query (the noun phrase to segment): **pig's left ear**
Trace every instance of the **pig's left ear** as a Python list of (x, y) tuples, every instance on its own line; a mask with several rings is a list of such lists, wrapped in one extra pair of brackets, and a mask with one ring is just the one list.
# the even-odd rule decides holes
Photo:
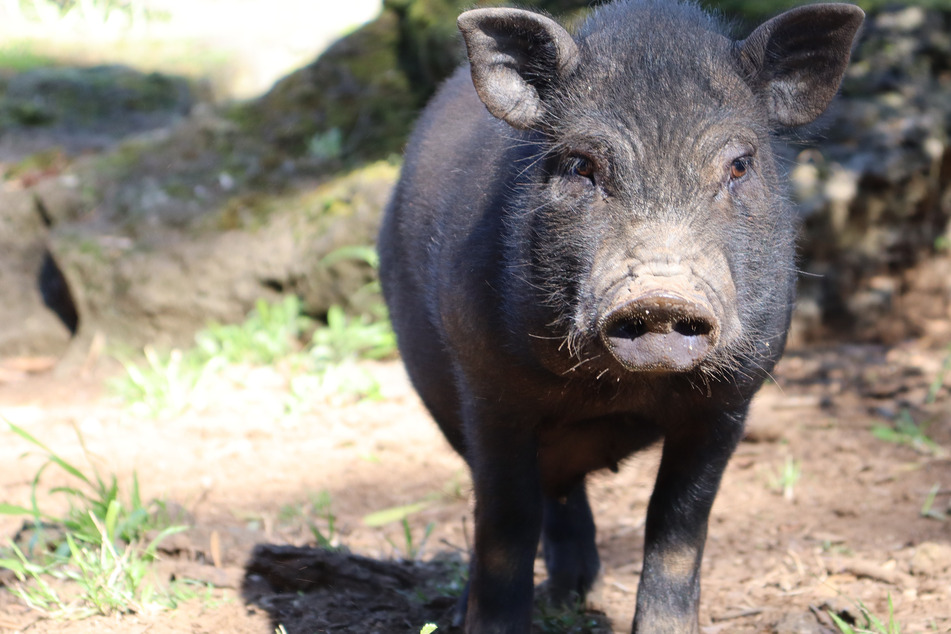
[(754, 90), (765, 98), (772, 123), (782, 126), (797, 126), (811, 122), (823, 112), (836, 93), (849, 60), (853, 40), (864, 19), (864, 12), (856, 6), (847, 4), (817, 4), (792, 9), (762, 24), (748, 38), (737, 45), (738, 60)]
[(466, 42), (473, 83), (480, 98), (493, 115), (520, 129), (528, 129), (536, 126), (545, 114), (544, 100), (551, 85), (576, 67), (578, 54), (577, 46), (568, 32), (558, 24), (545, 16), (524, 10), (500, 8), (488, 8), (468, 11), (460, 15), (457, 22)]

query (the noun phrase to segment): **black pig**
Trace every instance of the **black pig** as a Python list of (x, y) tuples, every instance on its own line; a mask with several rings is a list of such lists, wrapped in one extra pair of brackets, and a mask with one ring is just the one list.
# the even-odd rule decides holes
[(795, 219), (784, 197), (772, 147), (774, 132), (813, 121), (837, 92), (863, 12), (850, 4), (821, 4), (793, 9), (761, 25), (743, 41), (729, 40), (715, 20), (692, 4), (630, 0), (597, 8), (574, 37), (545, 15), (501, 7), (468, 11), (458, 18), (471, 63), (449, 79), (423, 114), (408, 147), (403, 171), (384, 219), (379, 246), (383, 288), (411, 380), (450, 442), (471, 467), (475, 498), (475, 538), (465, 619), (468, 634), (529, 632), (531, 622), (534, 554), (541, 534), (552, 596), (558, 601), (588, 591), (599, 569), (594, 523), (585, 491), (585, 477), (663, 438), (662, 459), (647, 513), (644, 553), (633, 632), (698, 633), (699, 578), (709, 513), (725, 466), (741, 435), (750, 400), (783, 352), (794, 294)]

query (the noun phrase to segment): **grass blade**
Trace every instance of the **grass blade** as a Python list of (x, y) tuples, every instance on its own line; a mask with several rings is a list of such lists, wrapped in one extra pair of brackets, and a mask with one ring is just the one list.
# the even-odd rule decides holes
[(78, 469), (54, 453), (50, 448), (27, 432), (27, 431), (16, 425), (7, 421), (8, 425), (12, 431), (28, 442), (40, 448), (47, 453), (50, 461), (56, 464), (73, 476), (81, 480), (91, 486), (93, 486), (92, 482)]
[(362, 522), (369, 527), (379, 527), (394, 522), (401, 521), (410, 515), (418, 512), (426, 508), (433, 503), (429, 501), (424, 501), (416, 503), (397, 507), (394, 507), (368, 514), (362, 518)]

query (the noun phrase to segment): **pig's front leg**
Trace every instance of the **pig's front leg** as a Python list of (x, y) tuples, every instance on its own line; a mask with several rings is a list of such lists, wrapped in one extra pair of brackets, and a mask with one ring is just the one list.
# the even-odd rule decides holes
[(475, 495), (475, 542), (470, 569), (470, 580), (465, 633), (470, 634), (524, 634), (531, 630), (534, 582), (533, 569), (542, 521), (542, 500), (537, 461), (537, 447), (532, 426), (514, 421), (519, 417), (503, 417), (493, 413), (480, 412), (477, 417), (466, 419), (466, 434)]
[(724, 469), (742, 433), (746, 410), (745, 406), (739, 411), (720, 413), (667, 435), (655, 486), (647, 512), (643, 567), (638, 591), (633, 630), (634, 634), (699, 634), (698, 614), (700, 593), (700, 569), (710, 510), (719, 486)]

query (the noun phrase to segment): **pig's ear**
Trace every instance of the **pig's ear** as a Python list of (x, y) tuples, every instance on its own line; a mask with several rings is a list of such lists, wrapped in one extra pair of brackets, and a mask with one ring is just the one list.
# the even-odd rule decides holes
[(762, 24), (745, 40), (738, 43), (737, 51), (740, 62), (752, 87), (765, 97), (772, 123), (782, 126), (796, 126), (811, 122), (823, 112), (836, 93), (849, 60), (853, 40), (864, 19), (864, 12), (856, 6), (845, 4), (816, 4), (790, 10)]
[(578, 51), (575, 42), (565, 29), (547, 17), (524, 10), (499, 8), (469, 10), (459, 16), (457, 23), (466, 43), (473, 83), (480, 98), (493, 115), (520, 129), (529, 129), (538, 124), (544, 115), (544, 100), (549, 89), (558, 77), (568, 74), (577, 64)]

